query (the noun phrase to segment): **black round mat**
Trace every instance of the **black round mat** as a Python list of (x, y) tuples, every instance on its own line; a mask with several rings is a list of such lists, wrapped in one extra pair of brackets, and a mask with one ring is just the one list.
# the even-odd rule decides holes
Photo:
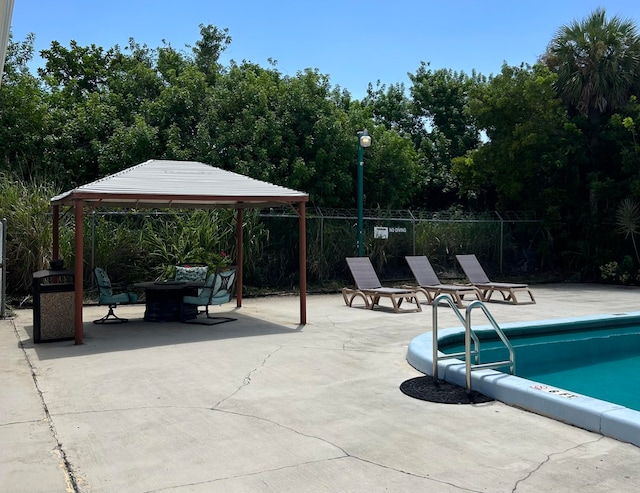
[(447, 404), (473, 404), (490, 402), (495, 400), (476, 391), (472, 391), (467, 395), (466, 388), (458, 386), (448, 382), (439, 380), (435, 383), (432, 376), (422, 376), (407, 380), (400, 385), (400, 389), (404, 394), (414, 398), (431, 402)]

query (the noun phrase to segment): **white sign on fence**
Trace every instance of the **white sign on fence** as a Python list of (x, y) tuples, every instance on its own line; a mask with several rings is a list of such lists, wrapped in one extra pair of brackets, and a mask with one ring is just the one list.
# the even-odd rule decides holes
[(374, 239), (388, 239), (388, 228), (386, 227), (374, 227)]

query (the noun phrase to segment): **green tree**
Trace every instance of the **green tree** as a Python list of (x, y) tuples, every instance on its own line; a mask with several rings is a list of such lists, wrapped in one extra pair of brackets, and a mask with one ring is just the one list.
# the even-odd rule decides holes
[(585, 209), (591, 213), (591, 223), (598, 219), (594, 216), (600, 211), (602, 201), (606, 199), (607, 184), (620, 168), (620, 164), (616, 159), (617, 153), (616, 144), (603, 138), (605, 129), (611, 116), (629, 103), (631, 95), (640, 88), (640, 39), (634, 22), (616, 17), (607, 19), (605, 9), (597, 9), (584, 19), (560, 27), (548, 46), (542, 60), (557, 77), (555, 87), (567, 107), (572, 119), (585, 135), (586, 152), (583, 162), (579, 163), (580, 180), (589, 194), (589, 204)]
[[(542, 65), (513, 67), (504, 64), (500, 74), (490, 79), (487, 85), (475, 88), (468, 104), (478, 126), (487, 135), (487, 141), (461, 158), (455, 159), (454, 171), (464, 184), (463, 193), (473, 196), (484, 207), (489, 208), (543, 211), (548, 206), (556, 208), (566, 200), (570, 201), (575, 198), (575, 190), (578, 185), (570, 157), (580, 152), (582, 144), (581, 134), (569, 122), (566, 111), (552, 86), (557, 77)], [(546, 195), (548, 202), (539, 200)]]
[(413, 140), (420, 155), (424, 179), (422, 186), (422, 199), (418, 201), (418, 205), (434, 208), (446, 208), (456, 201), (458, 183), (451, 171), (453, 159), (464, 156), (480, 144), (480, 133), (472, 114), (468, 109), (470, 90), (485, 83), (485, 78), (473, 72), (471, 76), (446, 69), (432, 71), (424, 61), (414, 74), (409, 74), (412, 84), (411, 91), (414, 119), (420, 123), (415, 127)]
[(387, 86), (383, 85), (378, 82), (375, 90), (372, 84), (369, 84), (366, 95), (362, 102), (366, 106), (371, 108), (372, 113), (372, 117), (376, 123), (383, 125), (389, 130), (394, 130), (401, 134), (409, 135), (417, 140), (415, 142), (417, 148), (420, 144), (420, 140), (424, 135), (424, 128), (420, 118), (416, 117), (413, 111), (414, 107), (412, 100), (407, 96), (407, 92), (404, 84), (400, 83)]
[(50, 49), (42, 50), (41, 54), (45, 61), (44, 67), (38, 69), (38, 73), (46, 85), (46, 99), (48, 104), (51, 127), (48, 137), (48, 154), (51, 168), (65, 170), (58, 175), (58, 179), (65, 187), (77, 185), (100, 178), (99, 154), (103, 144), (113, 132), (118, 118), (118, 110), (112, 103), (108, 85), (112, 65), (120, 59), (118, 47), (106, 50), (93, 44), (89, 46), (80, 46), (77, 42), (72, 40), (68, 49), (56, 41), (52, 41)]
[(68, 108), (75, 103), (84, 99), (87, 95), (104, 89), (109, 73), (111, 63), (117, 55), (117, 48), (106, 50), (93, 44), (89, 46), (81, 46), (73, 39), (68, 49), (56, 41), (52, 42), (50, 48), (41, 51), (41, 55), (45, 60), (45, 66), (38, 69), (38, 73), (53, 94), (62, 96), (55, 99), (59, 105), (64, 104)]
[(151, 49), (144, 45), (140, 45), (131, 38), (128, 45), (123, 51), (118, 51), (111, 65), (107, 81), (108, 91), (101, 96), (113, 109), (115, 115), (111, 133), (99, 143), (98, 165), (100, 175), (112, 174), (122, 169), (158, 156), (162, 156), (164, 151), (162, 144), (159, 121), (155, 118), (157, 102), (167, 86), (156, 68), (157, 50)]
[(353, 145), (345, 112), (334, 105), (335, 96), (327, 77), (313, 70), (306, 70), (293, 76), (283, 76), (274, 68), (266, 68), (247, 62), (241, 64), (231, 63), (227, 73), (218, 81), (206, 100), (198, 142), (198, 156), (217, 166), (292, 188), (308, 191), (316, 204), (344, 206), (344, 197), (350, 196), (351, 178), (348, 169)]
[(0, 141), (2, 145), (0, 152), (0, 160), (3, 170), (16, 178), (29, 181), (37, 177), (45, 177), (52, 181), (59, 173), (61, 169), (49, 167), (47, 163), (47, 137), (50, 127), (49, 107), (40, 86), (38, 79), (29, 72), (28, 63), (33, 59), (33, 50), (34, 36), (30, 33), (23, 42), (15, 42), (10, 38), (7, 49), (7, 53), (0, 94)]
[(366, 151), (364, 170), (364, 205), (368, 208), (397, 209), (412, 207), (412, 201), (418, 189), (420, 168), (417, 154), (409, 137), (400, 135), (394, 131), (379, 127), (370, 131), (372, 138), (372, 145)]
[(212, 25), (206, 25), (200, 24), (200, 38), (192, 49), (194, 56), (194, 61), (199, 70), (204, 74), (209, 84), (213, 85), (221, 74), (222, 68), (219, 59), (221, 55), (231, 43), (232, 39), (227, 28), (221, 29)]
[(629, 197), (640, 201), (640, 141), (638, 141), (638, 133), (640, 129), (640, 104), (636, 96), (632, 96), (628, 104), (617, 112), (612, 115), (602, 133), (602, 141), (612, 154), (611, 159), (620, 165), (608, 170), (608, 176), (613, 182), (613, 186), (608, 190), (603, 190), (602, 198), (611, 203)]
[(585, 19), (561, 26), (547, 47), (543, 60), (552, 72), (557, 73), (556, 88), (568, 107), (592, 119), (597, 119), (604, 114), (609, 114), (626, 105), (630, 97), (640, 86), (640, 38), (634, 21), (615, 16), (607, 20), (605, 9), (598, 8)]
[(565, 104), (572, 122), (583, 134), (583, 152), (571, 157), (578, 190), (572, 197), (575, 203), (576, 214), (572, 216), (573, 235), (582, 246), (574, 248), (584, 258), (583, 263), (590, 269), (609, 260), (611, 255), (619, 248), (612, 239), (611, 217), (615, 214), (615, 206), (627, 194), (635, 179), (625, 171), (636, 167), (628, 150), (633, 148), (629, 143), (633, 135), (621, 124), (626, 116), (633, 118), (628, 109), (633, 105), (632, 96), (637, 94), (640, 87), (640, 40), (635, 22), (617, 17), (607, 18), (605, 9), (597, 9), (584, 19), (561, 26), (551, 41), (541, 60), (557, 77), (555, 88)]
[(119, 117), (125, 125), (131, 124), (138, 115), (148, 118), (151, 104), (160, 96), (166, 85), (156, 67), (157, 50), (149, 48), (145, 45), (140, 45), (131, 37), (128, 44), (122, 51), (118, 50), (110, 67), (106, 84), (109, 89), (108, 94), (112, 105), (116, 106)]

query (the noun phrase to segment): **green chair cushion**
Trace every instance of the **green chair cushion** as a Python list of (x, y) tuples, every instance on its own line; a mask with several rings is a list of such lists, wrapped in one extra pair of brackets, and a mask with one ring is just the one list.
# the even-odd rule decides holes
[(137, 294), (130, 292), (126, 292), (122, 293), (109, 296), (103, 295), (99, 296), (99, 304), (122, 304), (135, 303), (137, 300)]

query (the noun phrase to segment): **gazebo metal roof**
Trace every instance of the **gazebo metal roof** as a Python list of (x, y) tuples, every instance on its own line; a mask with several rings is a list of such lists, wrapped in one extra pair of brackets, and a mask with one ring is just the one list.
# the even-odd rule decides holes
[(143, 208), (209, 208), (268, 207), (291, 203), (308, 201), (308, 194), (193, 161), (151, 160), (63, 193), (51, 199), (52, 204), (70, 204), (76, 200), (109, 206)]

